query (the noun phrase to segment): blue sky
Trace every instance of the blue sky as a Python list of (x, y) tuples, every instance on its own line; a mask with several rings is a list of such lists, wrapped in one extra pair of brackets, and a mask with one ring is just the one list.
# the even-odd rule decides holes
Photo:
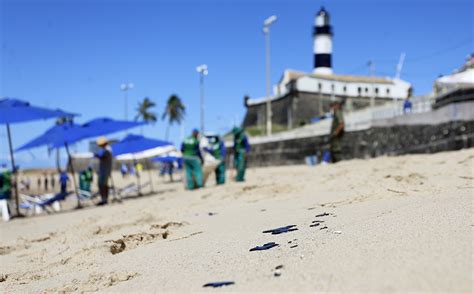
[[(0, 71), (0, 97), (17, 97), (41, 106), (58, 107), (83, 114), (76, 121), (81, 122), (100, 116), (124, 118), (124, 99), (119, 87), (122, 82), (134, 82), (135, 88), (129, 92), (129, 117), (133, 114), (138, 100), (149, 97), (158, 104), (155, 111), (161, 115), (167, 98), (174, 93), (181, 97), (188, 109), (184, 129), (186, 133), (199, 125), (199, 80), (195, 67), (205, 62), (210, 68), (205, 81), (206, 95), (206, 129), (221, 133), (229, 130), (235, 121), (240, 122), (244, 115), (243, 96), (260, 97), (265, 94), (264, 39), (261, 29), (264, 18), (274, 14), (280, 17), (271, 30), (272, 54), (272, 83), (276, 82), (285, 68), (310, 71), (313, 63), (312, 28), (315, 14), (323, 4), (331, 15), (335, 33), (333, 58), (334, 72), (342, 74), (368, 75), (367, 60), (375, 60), (377, 75), (393, 76), (401, 52), (406, 52), (406, 60), (401, 77), (414, 85), (415, 94), (422, 94), (430, 91), (434, 79), (440, 74), (447, 74), (462, 64), (467, 54), (474, 51), (473, 30), (473, 1), (336, 1), (308, 1), (298, 0), (276, 1), (257, 0), (249, 1), (158, 1), (133, 0), (124, 1), (92, 0), (46, 1), (0, 0), (0, 32), (1, 48)], [(44, 131), (53, 121), (13, 125), (14, 146), (18, 146)], [(21, 166), (41, 166), (54, 164), (54, 158), (48, 156), (45, 147), (29, 153), (17, 153)], [(156, 125), (146, 127), (143, 133), (148, 136), (164, 138), (166, 123), (160, 120)], [(0, 161), (8, 160), (6, 132), (3, 127), (0, 131)], [(172, 127), (171, 138), (177, 145), (180, 140), (180, 127)], [(86, 143), (75, 147), (76, 151), (86, 151)]]

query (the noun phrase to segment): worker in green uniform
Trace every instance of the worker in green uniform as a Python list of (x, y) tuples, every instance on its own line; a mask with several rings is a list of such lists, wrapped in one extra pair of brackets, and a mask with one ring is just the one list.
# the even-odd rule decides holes
[(93, 172), (92, 167), (88, 167), (85, 171), (84, 169), (80, 174), (79, 179), (79, 185), (80, 189), (85, 191), (90, 192), (91, 190), (91, 186), (93, 179)]
[(232, 130), (234, 137), (234, 166), (236, 170), (236, 181), (241, 182), (245, 181), (245, 173), (247, 162), (247, 154), (250, 150), (250, 147), (247, 136), (242, 128), (236, 127)]
[(9, 200), (11, 196), (12, 188), (12, 172), (7, 169), (5, 164), (0, 167), (0, 200), (4, 199), (5, 200)]
[(183, 156), (186, 175), (187, 188), (191, 190), (202, 187), (203, 183), (202, 167), (203, 163), (203, 158), (200, 151), (199, 144), (199, 131), (196, 129), (194, 129), (191, 136), (187, 137), (182, 144), (181, 149)]
[(9, 221), (10, 219), (10, 214), (9, 203), (8, 203), (12, 194), (12, 172), (7, 169), (6, 164), (2, 164), (0, 167), (0, 205), (0, 212), (4, 221)]
[(330, 105), (333, 116), (330, 133), (329, 140), (330, 145), (331, 161), (332, 163), (336, 163), (342, 159), (342, 150), (341, 143), (344, 133), (344, 121), (342, 109), (342, 104), (341, 100), (336, 98), (337, 99), (332, 99)]
[(221, 161), (219, 165), (216, 167), (215, 172), (217, 186), (225, 183), (226, 171), (225, 161), (226, 153), (226, 149), (224, 143), (220, 138), (219, 136), (212, 136), (207, 138), (209, 138), (209, 147), (205, 148), (205, 150), (211, 154), (216, 159)]

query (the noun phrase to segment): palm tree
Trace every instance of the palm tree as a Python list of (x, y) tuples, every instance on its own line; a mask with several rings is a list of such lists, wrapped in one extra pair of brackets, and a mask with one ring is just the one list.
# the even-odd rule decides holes
[[(138, 103), (137, 113), (135, 117), (135, 121), (141, 120), (148, 123), (151, 122), (153, 123), (157, 121), (157, 118), (155, 113), (149, 110), (157, 105), (147, 97), (145, 97), (142, 102)], [(141, 133), (143, 133), (143, 129), (141, 127)]]
[(185, 114), (185, 107), (181, 100), (177, 95), (173, 94), (168, 99), (165, 110), (162, 116), (162, 120), (167, 119), (168, 119), (168, 125), (166, 131), (166, 140), (168, 140), (169, 136), (169, 129), (171, 125), (171, 124), (175, 123), (179, 124), (183, 121)]

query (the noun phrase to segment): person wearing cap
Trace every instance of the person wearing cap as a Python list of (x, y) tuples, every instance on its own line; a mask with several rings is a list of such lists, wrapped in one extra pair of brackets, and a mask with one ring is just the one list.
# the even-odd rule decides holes
[(224, 143), (220, 138), (220, 137), (216, 135), (214, 136), (209, 137), (209, 142), (210, 146), (205, 148), (206, 151), (210, 153), (213, 157), (220, 161), (220, 164), (216, 167), (215, 172), (217, 186), (225, 183), (226, 171), (225, 161), (226, 153), (226, 149)]
[(236, 127), (232, 131), (234, 138), (234, 148), (233, 146), (234, 154), (234, 166), (236, 170), (236, 181), (241, 182), (245, 181), (245, 173), (247, 162), (247, 155), (250, 150), (250, 147), (247, 136), (242, 128)]
[(336, 98), (331, 99), (330, 105), (333, 117), (330, 132), (329, 138), (331, 158), (331, 163), (336, 163), (342, 159), (342, 149), (341, 144), (342, 138), (344, 134), (344, 121), (342, 109), (342, 104), (340, 100)]
[(95, 155), (99, 160), (98, 184), (100, 196), (101, 196), (101, 200), (97, 205), (104, 205), (108, 203), (108, 195), (109, 191), (108, 182), (111, 175), (112, 169), (113, 158), (111, 150), (108, 141), (105, 137), (101, 137), (97, 139), (96, 143), (101, 149)]
[(201, 188), (203, 184), (203, 171), (202, 173), (203, 158), (200, 151), (199, 144), (199, 131), (196, 129), (194, 129), (191, 136), (187, 137), (183, 142), (181, 146), (181, 151), (183, 155), (185, 171), (186, 171), (186, 178), (187, 188), (191, 190), (197, 188)]

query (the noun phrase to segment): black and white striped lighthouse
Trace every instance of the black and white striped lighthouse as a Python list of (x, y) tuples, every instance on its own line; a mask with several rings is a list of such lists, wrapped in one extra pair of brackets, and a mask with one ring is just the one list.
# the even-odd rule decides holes
[(330, 17), (327, 11), (322, 7), (315, 17), (315, 24), (313, 36), (314, 38), (314, 67), (313, 72), (317, 74), (332, 74), (332, 35), (333, 37), (332, 27), (330, 24)]

